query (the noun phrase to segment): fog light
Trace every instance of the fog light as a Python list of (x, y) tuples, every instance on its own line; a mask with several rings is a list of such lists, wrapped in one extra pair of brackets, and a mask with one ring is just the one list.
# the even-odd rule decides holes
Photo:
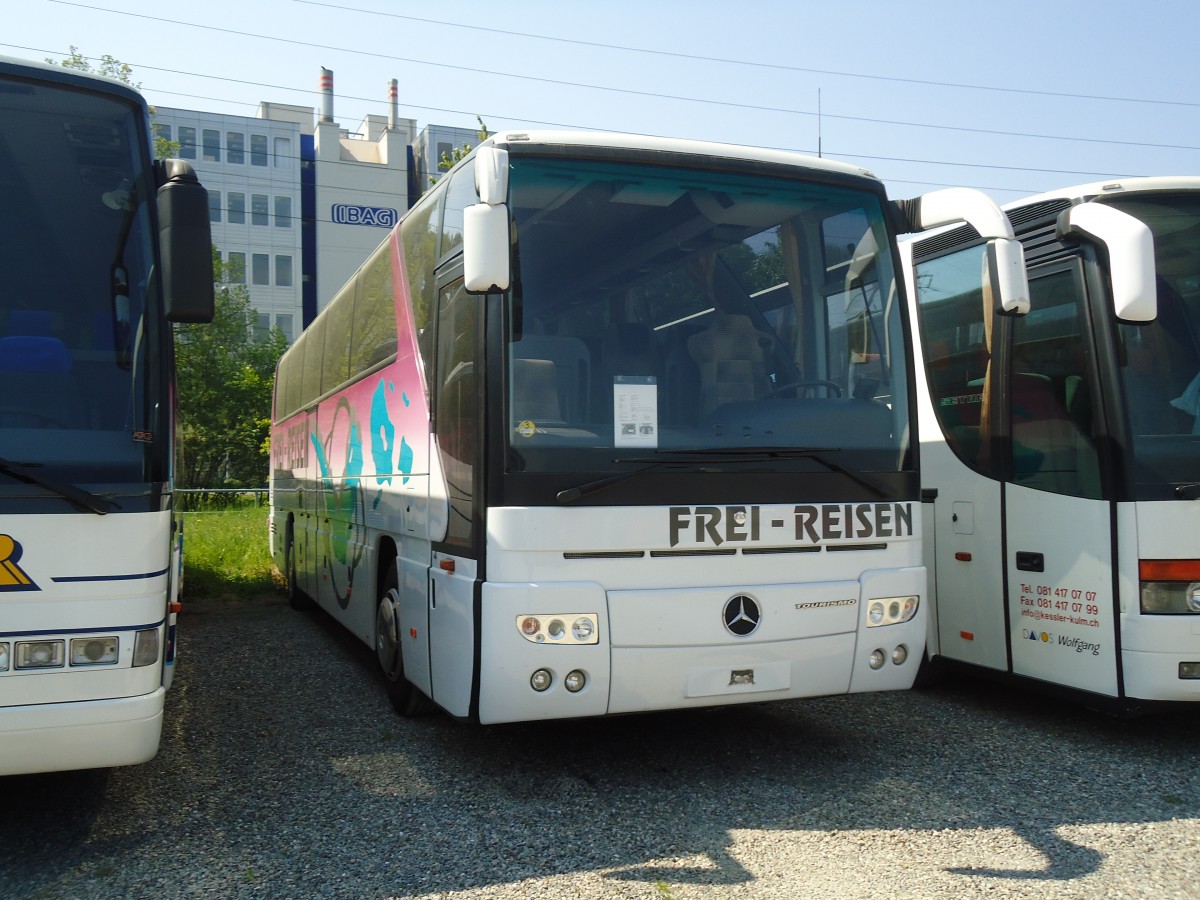
[(881, 649), (875, 649), (870, 655), (868, 662), (871, 669), (876, 670), (880, 669), (884, 664), (886, 660), (885, 652)]
[(564, 685), (567, 690), (572, 693), (576, 693), (582, 690), (586, 684), (586, 677), (584, 673), (578, 670), (573, 670), (564, 678)]
[(100, 665), (115, 664), (118, 660), (118, 640), (116, 636), (76, 639), (71, 640), (71, 666)]
[(6, 642), (0, 642), (0, 671), (8, 671), (10, 663), (10, 645)]
[(64, 666), (65, 650), (65, 642), (61, 640), (47, 641), (17, 642), (15, 646), (15, 669), (53, 668)]
[(132, 667), (140, 667), (155, 664), (159, 659), (159, 638), (158, 629), (149, 629), (136, 632), (133, 653)]
[(584, 616), (576, 619), (572, 626), (572, 632), (575, 640), (581, 643), (587, 642), (592, 636), (595, 630), (593, 622)]
[(1200, 679), (1200, 662), (1180, 662), (1178, 676), (1181, 679)]
[(891, 658), (894, 665), (901, 665), (907, 660), (908, 652), (906, 646), (902, 644), (892, 650)]
[(530, 681), (531, 687), (538, 692), (544, 692), (550, 687), (553, 681), (553, 677), (550, 671), (543, 668), (535, 671), (532, 675)]

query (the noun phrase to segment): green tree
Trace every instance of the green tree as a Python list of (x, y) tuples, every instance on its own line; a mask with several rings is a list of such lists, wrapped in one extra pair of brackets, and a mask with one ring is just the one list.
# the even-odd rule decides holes
[(176, 325), (176, 360), (179, 403), (179, 465), (176, 478), (181, 487), (259, 487), (267, 482), (269, 459), (269, 431), (275, 366), (288, 344), (285, 335), (276, 327), (266, 334), (256, 333), (257, 314), (251, 306), (243, 269), (223, 263), (213, 247), (213, 268), (216, 279), (216, 313), (212, 323)]
[[(444, 172), (450, 169), (473, 149), (472, 145), (465, 143), (460, 147), (447, 152), (443, 152), (438, 163), (438, 169)], [(478, 140), (481, 142), (489, 138), (490, 132), (480, 116), (476, 116), (479, 128), (476, 133)], [(438, 176), (430, 176), (430, 184), (437, 183)]]
[[(107, 54), (101, 57), (98, 66), (94, 67), (88, 58), (82, 55), (75, 45), (70, 45), (70, 56), (58, 62), (51, 57), (46, 57), (45, 62), (51, 65), (61, 65), (62, 67), (113, 78), (131, 86), (140, 91), (141, 85), (132, 81), (132, 67)], [(178, 155), (180, 146), (178, 141), (172, 141), (156, 134), (154, 138), (155, 159), (166, 159)], [(150, 111), (152, 118), (155, 110), (151, 107)]]

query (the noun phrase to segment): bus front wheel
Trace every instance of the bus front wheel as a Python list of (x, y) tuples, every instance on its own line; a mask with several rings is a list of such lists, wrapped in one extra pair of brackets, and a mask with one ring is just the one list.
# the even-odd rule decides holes
[(292, 609), (303, 611), (311, 610), (315, 605), (299, 586), (294, 540), (294, 531), (292, 525), (289, 521), (285, 546), (285, 561), (288, 603)]
[(411, 717), (429, 712), (432, 708), (432, 702), (404, 676), (404, 671), (399, 609), (400, 599), (396, 566), (394, 560), (390, 565), (382, 586), (377, 608), (376, 623), (376, 654), (383, 675), (388, 696), (395, 710), (402, 715)]

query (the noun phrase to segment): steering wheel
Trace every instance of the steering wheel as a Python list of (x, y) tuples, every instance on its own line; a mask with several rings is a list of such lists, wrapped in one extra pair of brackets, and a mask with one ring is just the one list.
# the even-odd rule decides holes
[(764, 399), (776, 399), (790, 392), (797, 392), (803, 389), (824, 389), (828, 392), (826, 396), (837, 397), (842, 397), (842, 390), (836, 383), (826, 380), (809, 380), (793, 382), (777, 387), (766, 394)]

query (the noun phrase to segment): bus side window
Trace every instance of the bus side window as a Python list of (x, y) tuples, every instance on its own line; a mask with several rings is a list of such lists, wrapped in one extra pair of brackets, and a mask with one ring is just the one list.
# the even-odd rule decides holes
[(985, 247), (977, 246), (921, 263), (916, 268), (918, 324), (920, 328), (931, 401), (947, 444), (964, 463), (982, 474), (998, 477), (998, 472), (986, 446), (985, 389), (991, 368), (989, 332), (985, 324), (985, 304), (979, 278)]
[(1093, 364), (1090, 343), (1082, 328), (1082, 290), (1077, 269), (1057, 267), (1045, 274), (1031, 273), (1031, 312), (1014, 320), (1010, 378), (1011, 434), (1014, 482), (1060, 494), (1093, 498), (1101, 497), (1098, 453), (1092, 435), (1093, 406), (1092, 402)]
[(482, 420), (478, 389), (478, 321), (482, 307), (477, 298), (467, 294), (460, 279), (441, 290), (439, 300), (436, 361), (437, 383), (435, 422), (437, 440), (450, 497), (450, 517), (445, 543), (470, 549), (474, 544), (475, 464), (477, 453), (479, 424)]

